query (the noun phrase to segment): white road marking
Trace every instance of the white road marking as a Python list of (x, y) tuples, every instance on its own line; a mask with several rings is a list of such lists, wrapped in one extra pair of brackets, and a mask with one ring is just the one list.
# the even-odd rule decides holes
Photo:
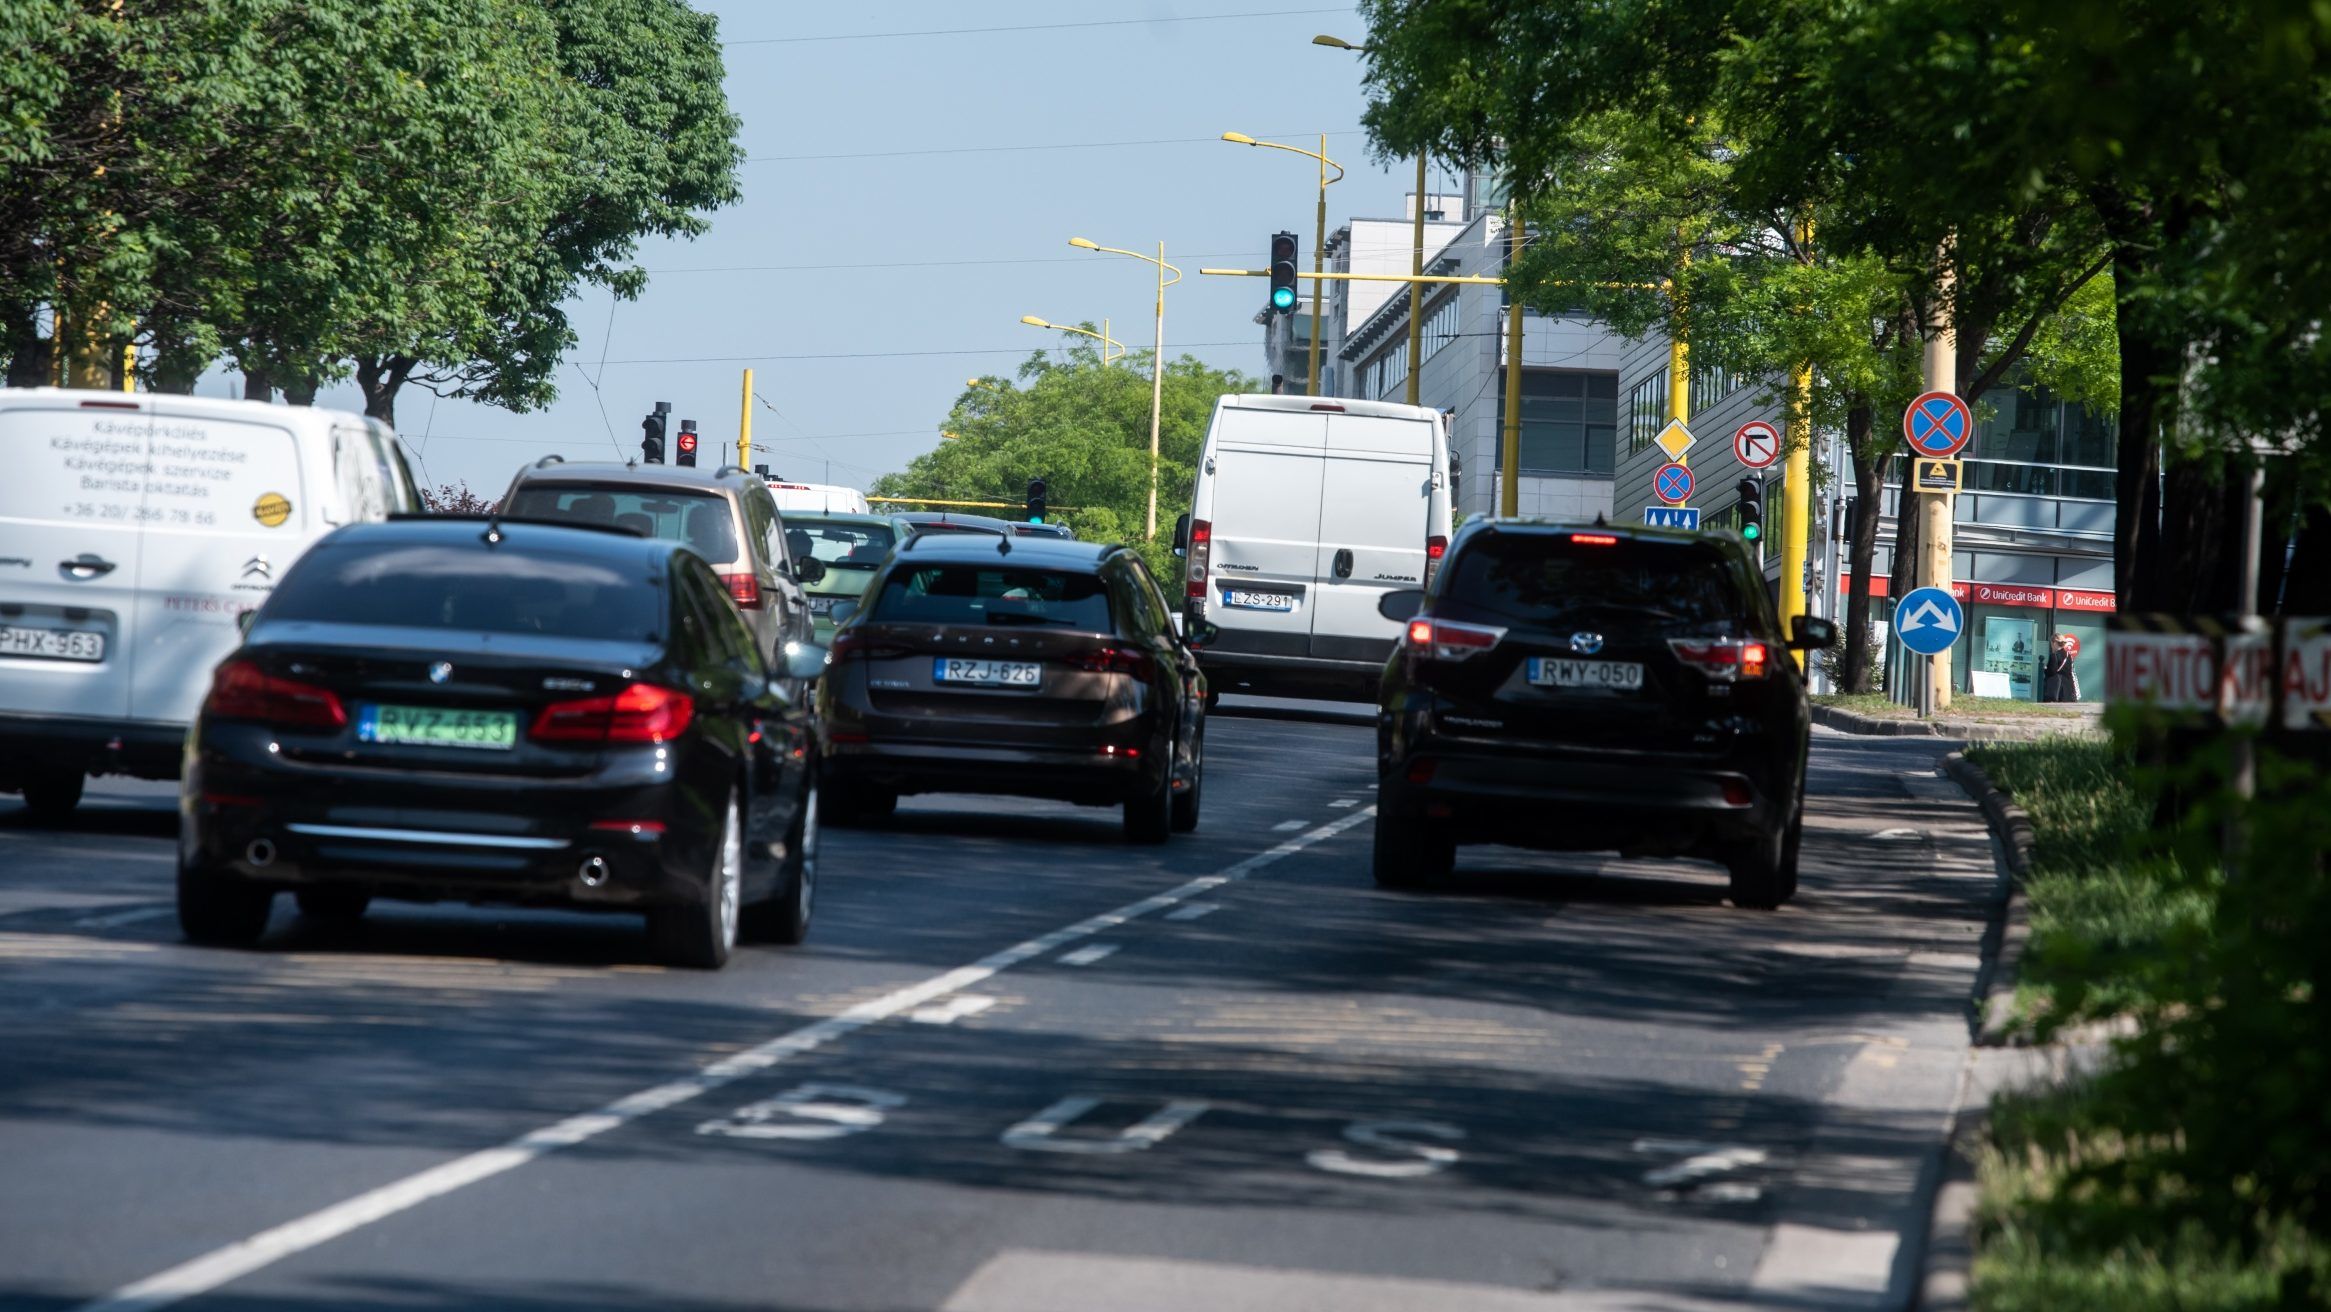
[(520, 1136), (504, 1144), (456, 1158), (214, 1250), (80, 1306), (79, 1312), (145, 1312), (192, 1298), (390, 1216), (515, 1169), (834, 1042), (867, 1027), (949, 996), (1073, 943), (1213, 891), (1348, 830), (1374, 814), (1369, 807), (1285, 841), (1214, 873), (997, 951), (966, 965), (860, 1004), (669, 1081)]
[(1874, 832), (1869, 836), (1873, 839), (1884, 841), (1914, 841), (1924, 837), (1923, 831), (1916, 828), (1898, 827)]
[(1307, 822), (1301, 819), (1290, 819), (1273, 826), (1274, 832), (1289, 832), (1302, 829)]
[(1163, 918), (1170, 921), (1194, 921), (1221, 909), (1220, 904), (1210, 903), (1191, 903), (1167, 913)]
[(176, 908), (168, 906), (148, 906), (91, 917), (72, 922), (74, 928), (95, 929), (112, 928), (173, 915)]
[(1379, 1178), (1414, 1178), (1435, 1174), (1458, 1161), (1460, 1154), (1452, 1148), (1411, 1142), (1399, 1136), (1423, 1136), (1452, 1142), (1464, 1138), (1462, 1129), (1439, 1122), (1410, 1120), (1357, 1121), (1345, 1127), (1344, 1136), (1351, 1143), (1383, 1153), (1402, 1155), (1398, 1160), (1356, 1157), (1342, 1149), (1314, 1150), (1305, 1159), (1314, 1168), (1331, 1172)]
[(1354, 807), (1360, 804), (1360, 799), (1354, 798), (1339, 798), (1328, 803), (1330, 807), (1336, 809), (1344, 809)]
[(1641, 1178), (1644, 1184), (1657, 1188), (1668, 1188), (1695, 1183), (1745, 1167), (1759, 1165), (1767, 1160), (1768, 1154), (1762, 1150), (1738, 1145), (1719, 1145), (1684, 1141), (1638, 1140), (1634, 1146), (1636, 1152), (1664, 1154), (1690, 1154), (1680, 1162), (1646, 1171)]
[(909, 1014), (910, 1021), (927, 1024), (949, 1024), (992, 1007), (999, 1000), (992, 996), (969, 994), (960, 994), (944, 1002), (921, 1008)]
[(828, 1140), (861, 1133), (882, 1124), (887, 1111), (904, 1105), (908, 1100), (904, 1095), (862, 1086), (812, 1083), (801, 1085), (777, 1097), (741, 1107), (727, 1117), (704, 1122), (697, 1127), (697, 1133), (730, 1137), (793, 1140)]
[(1119, 1154), (1147, 1150), (1204, 1113), (1210, 1104), (1196, 1100), (1172, 1100), (1156, 1112), (1109, 1138), (1058, 1138), (1056, 1132), (1103, 1104), (1098, 1098), (1071, 1095), (1004, 1131), (999, 1139), (1005, 1145), (1024, 1150), (1093, 1155)]
[(1097, 944), (1080, 948), (1063, 954), (1057, 959), (1059, 963), (1072, 966), (1089, 966), (1119, 951), (1117, 944)]

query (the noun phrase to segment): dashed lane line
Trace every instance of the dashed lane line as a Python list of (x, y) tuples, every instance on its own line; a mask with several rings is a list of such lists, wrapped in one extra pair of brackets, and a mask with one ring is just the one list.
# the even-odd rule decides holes
[(1110, 944), (1094, 944), (1066, 952), (1056, 959), (1062, 964), (1081, 967), (1094, 964), (1118, 951), (1118, 945)]
[(1347, 831), (1374, 814), (1369, 807), (1300, 834), (1219, 871), (992, 953), (971, 963), (860, 1004), (703, 1067), (690, 1075), (635, 1092), (598, 1108), (524, 1134), (504, 1144), (445, 1162), (214, 1250), (82, 1305), (76, 1312), (147, 1312), (195, 1297), (366, 1226), (594, 1138), (825, 1046), (884, 1020), (915, 1011), (1073, 943), (1182, 904)]

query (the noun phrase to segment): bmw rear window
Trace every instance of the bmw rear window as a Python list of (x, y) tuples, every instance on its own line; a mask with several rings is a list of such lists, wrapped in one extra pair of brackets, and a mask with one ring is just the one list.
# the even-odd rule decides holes
[(1594, 614), (1634, 615), (1650, 622), (1693, 624), (1745, 620), (1750, 604), (1727, 558), (1713, 546), (1697, 543), (1644, 541), (1612, 536), (1600, 544), (1574, 543), (1567, 534), (1486, 533), (1467, 543), (1450, 566), (1435, 609), (1446, 612), (1478, 611), (1534, 625)]
[(1108, 592), (1102, 580), (1092, 573), (976, 564), (934, 564), (894, 570), (884, 585), (871, 617), (876, 621), (965, 625), (1037, 625), (1097, 632), (1113, 632)]
[(264, 607), (264, 619), (627, 641), (654, 640), (660, 637), (663, 593), (643, 572), (589, 557), (463, 544), (338, 545), (327, 542), (308, 552), (278, 586)]

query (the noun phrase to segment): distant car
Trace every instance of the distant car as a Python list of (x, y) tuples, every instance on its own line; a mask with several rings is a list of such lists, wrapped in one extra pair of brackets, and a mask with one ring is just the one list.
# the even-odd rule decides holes
[(784, 521), (789, 547), (796, 561), (817, 560), (823, 567), (823, 577), (805, 587), (818, 643), (829, 642), (836, 625), (831, 613), (837, 602), (861, 598), (878, 568), (897, 543), (912, 534), (913, 528), (897, 516), (789, 513)]
[(874, 514), (863, 492), (846, 486), (794, 482), (778, 478), (768, 478), (766, 483), (781, 514), (790, 517), (796, 513), (816, 515), (841, 514)]
[(1491, 519), (1465, 525), (1432, 588), (1386, 594), (1382, 613), (1406, 627), (1382, 681), (1374, 876), (1383, 886), (1416, 887), (1447, 875), (1460, 842), (1713, 858), (1728, 866), (1732, 901), (1743, 907), (1772, 908), (1795, 893), (1809, 740), (1806, 688), (1788, 651), (1830, 646), (1836, 633), (1830, 621), (1798, 617), (1795, 634), (1784, 638), (1765, 589), (1739, 541), (1727, 536)]
[(1045, 537), (1074, 540), (1076, 535), (1066, 524), (1054, 523), (1011, 522), (1010, 526), (1015, 536), (1028, 537)]
[[(789, 701), (710, 565), (681, 545), (601, 530), (436, 516), (345, 528), (323, 540), (282, 580), (239, 647), (218, 667), (185, 749), (177, 894), (181, 928), (196, 943), (245, 946), (262, 936), (275, 892), (292, 891), (304, 916), (353, 920), (377, 897), (554, 905), (645, 912), (658, 954), (677, 965), (719, 968), (744, 930), (795, 943), (808, 928), (818, 870), (818, 759), (808, 708)], [(795, 656), (803, 668), (823, 659), (810, 647)]]
[(499, 507), (511, 517), (616, 527), (649, 537), (682, 543), (711, 565), (752, 628), (765, 661), (782, 668), (787, 644), (814, 643), (815, 633), (804, 587), (823, 578), (823, 563), (795, 558), (783, 533), (783, 520), (760, 478), (733, 466), (715, 470), (658, 464), (568, 463), (551, 456), (518, 471)]
[[(902, 793), (959, 792), (1017, 794), (1123, 808), (1124, 833), (1131, 842), (1157, 843), (1197, 827), (1203, 787), (1204, 683), (1191, 647), (1175, 632), (1166, 598), (1136, 554), (1128, 548), (968, 531), (916, 534), (888, 559), (859, 606), (844, 605), (818, 696), (829, 803), (838, 814), (866, 820), (888, 814)], [(1212, 630), (1202, 624), (1191, 636), (1201, 644)]]
[(206, 673), (238, 643), (237, 615), (256, 608), (309, 546), (337, 526), (419, 509), (421, 496), (402, 445), (386, 426), (360, 415), (240, 400), (39, 388), (0, 390), (0, 451), (7, 452), (7, 476), (0, 479), (0, 791), (20, 791), (35, 818), (58, 819), (78, 806), (88, 774), (176, 779), (187, 729), (204, 695)]
[(911, 526), (916, 532), (933, 534), (970, 532), (996, 534), (1013, 534), (1014, 522), (996, 517), (956, 512), (921, 511), (902, 513), (896, 517)]

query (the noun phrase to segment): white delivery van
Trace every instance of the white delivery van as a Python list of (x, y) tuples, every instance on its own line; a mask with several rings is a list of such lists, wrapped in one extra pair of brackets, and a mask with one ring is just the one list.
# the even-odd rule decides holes
[(780, 516), (790, 513), (817, 514), (872, 514), (864, 493), (848, 486), (795, 483), (772, 478), (766, 483), (775, 500)]
[(41, 388), (0, 390), (0, 588), (0, 791), (21, 792), (35, 813), (57, 817), (76, 806), (87, 774), (118, 773), (156, 779), (177, 777), (186, 733), (218, 662), (239, 643), (238, 617), (263, 602), (277, 580), (309, 545), (337, 525), (420, 509), (419, 491), (402, 447), (384, 424), (355, 414), (236, 400)]
[(1224, 395), (1217, 403), (1200, 458), (1191, 511), (1175, 533), (1185, 556), (1187, 613), (1212, 621), (1220, 634), (1198, 654), (1211, 691), (1371, 699), (1402, 630), (1376, 609), (1383, 592), (1424, 587), (1446, 547), (1451, 529), (1451, 490), (1445, 419), (1437, 410), (1391, 403), (1278, 395)]

